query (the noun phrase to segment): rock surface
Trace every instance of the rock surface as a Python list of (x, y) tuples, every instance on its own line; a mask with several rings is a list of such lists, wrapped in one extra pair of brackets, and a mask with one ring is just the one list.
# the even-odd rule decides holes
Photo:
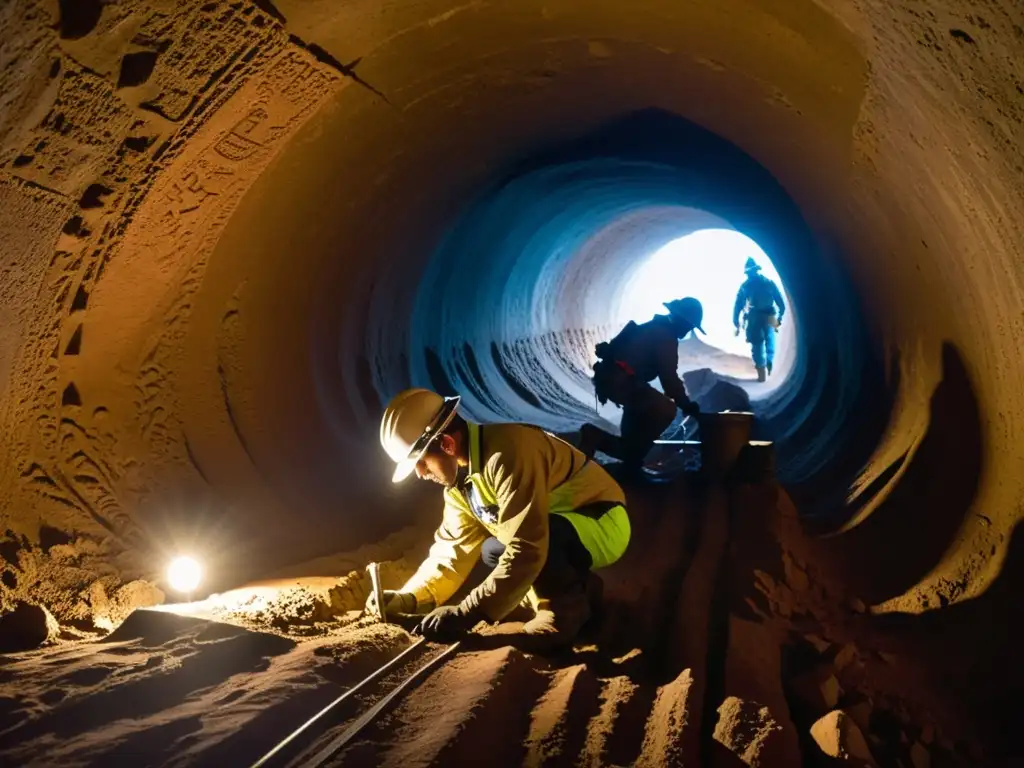
[(53, 641), (60, 635), (60, 628), (56, 620), (44, 606), (31, 604), (26, 602), (18, 602), (12, 610), (0, 616), (0, 652), (11, 652), (31, 650)]
[(835, 710), (818, 720), (811, 728), (811, 736), (824, 753), (830, 757), (842, 760), (853, 765), (873, 768), (876, 764), (864, 737), (854, 720), (841, 710)]
[(713, 734), (714, 740), (727, 748), (748, 766), (766, 768), (786, 765), (786, 755), (780, 750), (783, 729), (766, 706), (750, 701), (745, 701), (736, 697), (728, 697), (718, 709), (719, 719)]

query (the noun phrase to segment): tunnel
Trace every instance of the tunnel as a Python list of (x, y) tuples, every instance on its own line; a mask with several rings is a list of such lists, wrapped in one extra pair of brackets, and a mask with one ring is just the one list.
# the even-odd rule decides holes
[[(1002, 660), (997, 621), (1019, 586), (1024, 364), (1018, 349), (1024, 325), (1019, 211), (1024, 210), (1024, 12), (1011, 1), (882, 2), (701, 0), (409, 2), (298, 0), (64, 2), (13, 0), (0, 9), (0, 403), (4, 603), (44, 601), (58, 620), (80, 616), (88, 583), (160, 582), (163, 563), (180, 550), (202, 556), (215, 591), (315, 557), (360, 550), (437, 517), (432, 494), (394, 484), (377, 436), (381, 409), (409, 385), (462, 396), (466, 417), (483, 423), (525, 421), (562, 434), (613, 415), (596, 413), (590, 376), (593, 346), (612, 335), (624, 287), (646, 257), (668, 242), (705, 229), (732, 229), (756, 241), (777, 269), (790, 300), (785, 368), (769, 388), (742, 387), (760, 438), (773, 443), (777, 473), (823, 563), (895, 626), (907, 615), (944, 626), (981, 621), (975, 654)], [(684, 378), (702, 394), (723, 377), (696, 364)]]

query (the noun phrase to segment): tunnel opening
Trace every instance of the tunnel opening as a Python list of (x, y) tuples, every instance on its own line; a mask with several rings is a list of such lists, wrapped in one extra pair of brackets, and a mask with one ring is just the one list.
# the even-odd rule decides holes
[(774, 375), (763, 387), (750, 387), (757, 379), (751, 358), (751, 347), (743, 331), (746, 302), (736, 307), (738, 289), (747, 277), (745, 270), (749, 258), (755, 261), (758, 272), (776, 284), (785, 298), (785, 287), (772, 261), (752, 239), (732, 229), (701, 229), (667, 243), (653, 252), (638, 258), (635, 269), (621, 277), (624, 287), (617, 311), (613, 311), (613, 324), (621, 326), (631, 321), (641, 324), (655, 315), (666, 313), (665, 303), (682, 296), (692, 296), (701, 301), (703, 308), (702, 330), (689, 333), (680, 343), (680, 372), (708, 369), (725, 379), (748, 387), (755, 398), (762, 398), (784, 381), (794, 362), (795, 340), (788, 323), (772, 336)]
[[(387, 358), (399, 332), (408, 342), (408, 369), (380, 364), (374, 384), (382, 402), (407, 385), (438, 386), (463, 394), (467, 416), (482, 422), (527, 421), (559, 433), (571, 433), (587, 421), (615, 430), (621, 414), (616, 407), (596, 405), (591, 378), (595, 344), (613, 337), (627, 320), (642, 322), (665, 312), (662, 302), (688, 294), (707, 302), (704, 318), (710, 335), (681, 340), (680, 370), (692, 395), (704, 408), (751, 408), (759, 418), (755, 437), (776, 442), (781, 478), (798, 484), (831, 469), (840, 486), (854, 478), (880, 434), (875, 432), (854, 447), (842, 427), (858, 398), (877, 396), (882, 386), (854, 287), (824, 251), (784, 189), (764, 167), (729, 142), (674, 114), (648, 108), (611, 121), (593, 132), (542, 150), (498, 173), (463, 204), (439, 238), (412, 297), (408, 327), (394, 328), (393, 304), (380, 303), (380, 315), (371, 307), (372, 355)], [(749, 256), (781, 287), (788, 315), (777, 336), (776, 364), (770, 381), (759, 384), (745, 334), (733, 335), (732, 308)], [(384, 278), (378, 290), (387, 291), (392, 283)], [(838, 505), (827, 514), (842, 515)]]

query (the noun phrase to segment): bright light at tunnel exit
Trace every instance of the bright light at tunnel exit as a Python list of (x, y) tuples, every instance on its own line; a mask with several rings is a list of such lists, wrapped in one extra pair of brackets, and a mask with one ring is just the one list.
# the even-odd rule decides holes
[[(743, 334), (735, 337), (732, 315), (736, 294), (745, 277), (743, 269), (747, 258), (752, 256), (762, 268), (762, 273), (777, 283), (787, 304), (787, 316), (790, 309), (790, 300), (773, 264), (756, 242), (738, 231), (725, 229), (706, 229), (697, 231), (668, 243), (650, 256), (644, 264), (638, 267), (624, 289), (616, 322), (623, 325), (630, 320), (645, 322), (656, 314), (668, 314), (663, 302), (686, 296), (693, 296), (701, 301), (704, 311), (702, 326), (708, 335), (696, 334), (703, 342), (730, 353), (746, 357), (751, 352)], [(788, 325), (784, 323), (779, 339), (780, 345), (784, 344)]]
[(167, 579), (170, 586), (177, 591), (183, 593), (192, 593), (200, 583), (202, 575), (202, 568), (196, 560), (190, 557), (181, 556), (172, 560), (167, 570)]

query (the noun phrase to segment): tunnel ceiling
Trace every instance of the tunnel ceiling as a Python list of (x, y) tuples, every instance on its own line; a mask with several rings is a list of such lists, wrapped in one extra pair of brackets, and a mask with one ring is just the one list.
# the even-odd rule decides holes
[[(842, 427), (846, 457), (802, 478), (808, 505), (841, 507), (854, 536), (896, 509), (886, 499), (959, 473), (957, 494), (932, 493), (942, 562), (916, 591), (956, 599), (981, 591), (998, 570), (1023, 491), (1019, 341), (1024, 325), (1020, 280), (1024, 87), (1024, 12), (1014, 3), (643, 1), (334, 3), (330, 0), (226, 2), (10, 0), (0, 8), (0, 238), (0, 405), (4, 525), (15, 535), (38, 541), (41, 525), (91, 542), (91, 555), (126, 574), (146, 573), (154, 553), (177, 539), (197, 539), (224, 556), (224, 571), (356, 545), (400, 526), (416, 493), (394, 496), (374, 439), (382, 387), (416, 371), (409, 318), (431, 256), (466, 207), (520, 165), (597, 132), (616, 119), (648, 110), (675, 116), (735, 148), (775, 181), (808, 232), (805, 253), (774, 246), (771, 220), (754, 233), (796, 293), (802, 338), (820, 351), (772, 414), (788, 422), (789, 458), (811, 466), (825, 436)], [(799, 281), (808, 267), (833, 281)]]

